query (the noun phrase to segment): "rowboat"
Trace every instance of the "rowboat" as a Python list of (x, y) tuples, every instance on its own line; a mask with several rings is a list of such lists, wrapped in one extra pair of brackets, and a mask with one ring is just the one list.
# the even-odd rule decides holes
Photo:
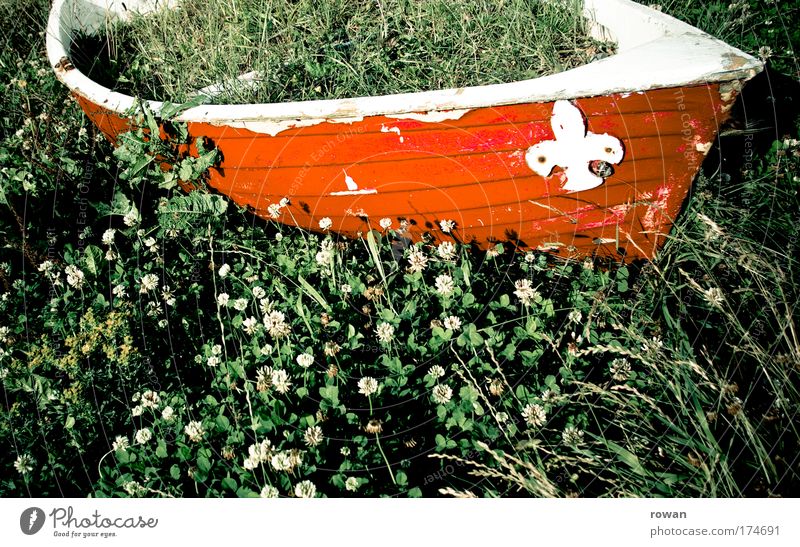
[[(666, 238), (699, 169), (745, 82), (764, 68), (757, 59), (663, 13), (628, 0), (585, 0), (584, 11), (594, 38), (617, 43), (617, 53), (565, 72), (534, 79), (491, 85), (332, 100), (236, 105), (200, 105), (184, 111), (176, 120), (186, 122), (190, 136), (210, 139), (221, 153), (222, 161), (210, 171), (209, 186), (260, 216), (315, 231), (329, 230), (354, 238), (389, 226), (412, 240), (459, 241), (485, 250), (501, 242), (517, 249), (551, 251), (566, 257), (599, 255), (625, 259), (652, 258)], [(70, 63), (71, 45), (77, 32), (97, 32), (110, 20), (153, 10), (159, 0), (54, 0), (48, 23), (47, 53), (56, 75), (70, 90), (90, 120), (111, 140), (130, 128), (129, 112), (135, 99), (97, 84)], [(148, 107), (157, 114), (163, 103), (149, 100)]]

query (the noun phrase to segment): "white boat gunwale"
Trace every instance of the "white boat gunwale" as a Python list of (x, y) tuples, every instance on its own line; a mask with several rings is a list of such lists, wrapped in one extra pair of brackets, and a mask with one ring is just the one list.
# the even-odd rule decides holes
[[(176, 120), (240, 127), (274, 135), (285, 129), (327, 122), (351, 123), (370, 116), (407, 117), (432, 122), (458, 118), (473, 109), (525, 103), (540, 103), (566, 99), (641, 92), (656, 89), (741, 81), (751, 78), (763, 69), (763, 63), (752, 56), (668, 15), (630, 0), (585, 0), (585, 14), (589, 20), (592, 33), (597, 39), (614, 40), (617, 44), (617, 54), (559, 73), (537, 78), (506, 83), (409, 93), (338, 99), (256, 104), (201, 105), (184, 111)], [(47, 54), (57, 76), (71, 91), (93, 103), (122, 116), (135, 105), (135, 97), (113, 91), (93, 81), (76, 68), (65, 70), (60, 62), (71, 54), (64, 44), (70, 44), (76, 30), (96, 31), (113, 18), (126, 16), (129, 9), (143, 13), (153, 10), (158, 0), (87, 0), (54, 0), (46, 32)], [(163, 102), (148, 100), (148, 107), (158, 114)]]

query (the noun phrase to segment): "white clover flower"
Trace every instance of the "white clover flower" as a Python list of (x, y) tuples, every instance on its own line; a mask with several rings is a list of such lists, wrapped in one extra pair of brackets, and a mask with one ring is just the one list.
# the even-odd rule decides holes
[(546, 404), (555, 404), (558, 399), (558, 395), (553, 391), (549, 389), (543, 391), (541, 397), (542, 401)]
[(66, 279), (67, 277), (67, 283), (71, 286), (78, 289), (81, 288), (84, 282), (84, 273), (80, 269), (73, 265), (67, 265), (65, 269)]
[(332, 220), (328, 217), (324, 217), (319, 221), (319, 225), (320, 229), (325, 230), (329, 230), (332, 226), (333, 225)]
[(52, 261), (48, 260), (44, 260), (41, 264), (38, 265), (37, 270), (40, 272), (48, 273), (52, 270), (54, 269), (55, 265)]
[(446, 241), (439, 244), (437, 248), (437, 253), (439, 257), (445, 260), (449, 260), (454, 258), (456, 253), (456, 247), (452, 242)]
[(568, 315), (568, 321), (572, 323), (576, 323), (577, 324), (581, 322), (582, 318), (582, 313), (578, 310), (572, 310)]
[(360, 393), (368, 397), (378, 391), (378, 383), (376, 379), (372, 377), (362, 377), (358, 382), (359, 393)]
[(113, 295), (117, 297), (118, 298), (124, 298), (126, 297), (126, 293), (125, 288), (122, 284), (119, 284), (114, 287), (112, 291)]
[(218, 273), (219, 277), (222, 278), (226, 277), (230, 272), (231, 268), (229, 264), (225, 263), (219, 268)]
[(132, 227), (139, 223), (139, 216), (138, 211), (134, 208), (124, 215), (123, 219), (123, 223), (127, 226)]
[(443, 384), (437, 384), (432, 391), (432, 397), (435, 402), (439, 404), (445, 404), (449, 402), (452, 398), (453, 393), (452, 389), (449, 385)]
[(114, 243), (116, 230), (112, 228), (109, 228), (103, 233), (102, 238), (102, 243), (109, 246)]
[(155, 392), (148, 390), (141, 394), (141, 405), (145, 408), (152, 408), (154, 409), (158, 407), (160, 403), (160, 396)]
[(654, 337), (649, 340), (647, 340), (642, 344), (641, 348), (644, 353), (649, 354), (655, 354), (659, 352), (663, 346), (663, 341), (658, 337)]
[(257, 286), (252, 289), (252, 294), (254, 298), (254, 299), (259, 300), (265, 297), (266, 296), (266, 292), (264, 288), (260, 286)]
[(318, 264), (323, 266), (328, 265), (332, 262), (333, 254), (328, 250), (321, 250), (315, 254), (315, 259)]
[(340, 286), (340, 290), (344, 295), (348, 295), (352, 293), (352, 289), (351, 285), (347, 284), (343, 284)]
[(285, 451), (281, 451), (273, 455), (270, 460), (270, 464), (275, 471), (287, 471), (291, 470), (294, 466), (293, 461), (289, 453)]
[(509, 418), (508, 414), (505, 412), (503, 412), (502, 411), (497, 413), (495, 417), (497, 422), (501, 424), (507, 422)]
[(378, 324), (376, 330), (377, 336), (380, 342), (384, 344), (388, 344), (393, 340), (394, 336), (395, 328), (390, 323), (382, 322)]
[(308, 353), (303, 353), (296, 358), (298, 365), (302, 367), (308, 369), (314, 362), (314, 356)]
[(288, 374), (285, 370), (281, 369), (272, 372), (272, 376), (271, 380), (272, 384), (279, 393), (284, 394), (288, 392), (291, 385)]
[(191, 421), (185, 426), (184, 431), (191, 441), (196, 442), (200, 442), (202, 439), (205, 433), (204, 427), (200, 421)]
[(267, 485), (262, 488), (260, 495), (261, 498), (279, 498), (279, 492), (277, 488), (271, 485)]
[(122, 487), (129, 496), (136, 496), (145, 493), (146, 489), (139, 484), (138, 482), (134, 481), (127, 481)]
[(345, 446), (341, 448), (340, 449), (340, 453), (341, 455), (346, 457), (350, 455), (351, 452), (349, 447)]
[(271, 312), (263, 318), (263, 322), (265, 327), (273, 338), (278, 339), (283, 338), (289, 335), (291, 331), (291, 326), (285, 322), (285, 315), (281, 312), (276, 310)]
[(567, 445), (574, 446), (578, 445), (583, 441), (584, 433), (583, 431), (574, 426), (567, 426), (562, 433), (562, 442)]
[(435, 284), (436, 292), (442, 296), (446, 297), (450, 296), (453, 292), (455, 288), (455, 284), (452, 277), (446, 274), (441, 274), (435, 278)]
[(261, 366), (256, 372), (256, 385), (257, 391), (262, 392), (269, 390), (272, 386), (272, 375), (273, 371), (272, 367), (268, 366)]
[(156, 241), (154, 237), (149, 237), (143, 242), (146, 247), (148, 247), (149, 252), (153, 253), (157, 252), (159, 248)]
[(0, 326), (0, 343), (7, 343), (9, 340), (10, 328), (6, 326), (2, 326), (1, 328)]
[(259, 327), (257, 318), (251, 316), (242, 322), (242, 328), (248, 335), (252, 335), (256, 333)]
[(176, 302), (176, 299), (169, 286), (165, 284), (162, 288), (162, 298), (167, 306), (174, 306)]
[(140, 293), (146, 293), (153, 290), (157, 289), (159, 280), (157, 275), (151, 273), (143, 276), (140, 281), (141, 284)]
[(449, 316), (444, 319), (443, 323), (445, 328), (453, 331), (457, 331), (461, 329), (462, 323), (460, 318), (456, 316)]
[(121, 436), (117, 435), (115, 440), (112, 444), (112, 449), (115, 451), (125, 451), (130, 446), (128, 438), (125, 436)]
[(533, 263), (536, 259), (536, 255), (532, 252), (527, 252), (524, 257), (525, 262), (529, 264)]
[(431, 377), (436, 378), (440, 378), (444, 376), (445, 375), (445, 371), (443, 367), (439, 365), (434, 365), (429, 368), (428, 373)]
[(247, 470), (251, 470), (251, 471), (255, 469), (259, 466), (260, 462), (256, 459), (255, 459), (251, 456), (252, 457), (247, 457), (243, 462), (243, 467)]
[(133, 407), (131, 411), (132, 415), (134, 417), (142, 415), (143, 411), (144, 410), (142, 405), (138, 405), (134, 407)]
[(540, 405), (535, 403), (526, 405), (522, 412), (522, 416), (524, 419), (530, 426), (539, 427), (545, 424), (547, 418), (545, 409)]
[(304, 433), (304, 442), (307, 446), (311, 447), (318, 446), (323, 440), (324, 438), (321, 427), (315, 425), (307, 428)]
[(216, 355), (218, 356), (222, 354), (223, 350), (222, 346), (220, 344), (216, 344), (211, 347), (211, 351), (212, 355)]
[(259, 307), (261, 311), (262, 315), (268, 315), (272, 310), (273, 304), (270, 300), (266, 298), (259, 299)]
[(26, 454), (22, 454), (17, 457), (14, 463), (14, 466), (18, 473), (22, 475), (25, 475), (33, 471), (35, 462), (31, 456)]
[(166, 406), (162, 411), (161, 416), (163, 420), (168, 422), (173, 420), (174, 414), (174, 409), (170, 406)]
[(359, 489), (360, 483), (357, 478), (353, 477), (348, 477), (345, 483), (345, 487), (347, 491), (355, 492)]
[(220, 361), (219, 357), (213, 355), (208, 357), (206, 362), (208, 367), (215, 367), (219, 365)]
[(316, 495), (316, 487), (311, 481), (305, 480), (296, 485), (294, 491), (295, 496), (299, 498), (314, 498)]
[(408, 259), (409, 263), (408, 271), (412, 273), (418, 273), (424, 271), (427, 266), (428, 261), (428, 257), (417, 247), (413, 247), (409, 253)]
[(108, 249), (105, 254), (105, 258), (108, 262), (112, 262), (117, 259), (117, 255), (112, 249)]
[(387, 230), (392, 227), (392, 222), (391, 218), (386, 217), (388, 218), (383, 218), (379, 221), (379, 225), (380, 225), (382, 229)]
[(220, 307), (224, 307), (227, 306), (230, 296), (226, 293), (220, 293), (217, 297), (217, 302)]
[(143, 444), (151, 440), (152, 436), (152, 433), (149, 428), (144, 428), (137, 431), (135, 437), (135, 442), (138, 444)]
[(249, 448), (249, 457), (245, 459), (243, 465), (245, 469), (252, 470), (256, 468), (263, 463), (268, 462), (273, 452), (273, 449), (271, 443), (268, 439), (264, 439), (261, 443), (252, 444)]
[(445, 233), (449, 233), (454, 229), (456, 224), (455, 221), (451, 220), (443, 220), (439, 222), (439, 223), (441, 230)]
[(237, 311), (243, 311), (247, 308), (248, 302), (249, 301), (245, 298), (239, 298), (234, 301), (233, 306)]
[(624, 358), (616, 358), (611, 362), (609, 370), (611, 374), (612, 379), (619, 382), (625, 381), (629, 377), (631, 370), (631, 366), (628, 360)]
[(524, 306), (529, 306), (532, 302), (540, 297), (540, 294), (536, 290), (532, 288), (532, 282), (528, 279), (520, 279), (515, 282), (515, 289), (514, 293)]
[(281, 211), (281, 206), (278, 204), (273, 204), (275, 203), (271, 204), (267, 207), (267, 211), (271, 219), (277, 219), (280, 217)]

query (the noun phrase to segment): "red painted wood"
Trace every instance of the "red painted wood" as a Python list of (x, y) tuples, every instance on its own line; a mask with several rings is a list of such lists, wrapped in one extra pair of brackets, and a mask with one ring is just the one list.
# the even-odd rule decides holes
[[(717, 84), (579, 99), (573, 102), (586, 116), (589, 132), (610, 134), (622, 140), (626, 156), (601, 186), (584, 192), (565, 193), (560, 167), (545, 179), (535, 174), (525, 163), (524, 154), (531, 145), (554, 138), (550, 123), (554, 103), (509, 105), (471, 110), (459, 118), (435, 123), (375, 116), (351, 123), (322, 123), (312, 126), (289, 129), (273, 136), (245, 129), (190, 122), (190, 135), (209, 137), (222, 153), (223, 162), (211, 172), (210, 185), (268, 219), (268, 206), (288, 197), (291, 204), (281, 211), (279, 221), (317, 230), (320, 218), (332, 218), (333, 230), (352, 237), (379, 227), (380, 218), (391, 218), (396, 229), (404, 219), (414, 240), (427, 231), (437, 240), (456, 239), (486, 248), (497, 242), (510, 241), (524, 249), (559, 242), (558, 253), (567, 257), (596, 254), (615, 255), (620, 247), (626, 258), (650, 258), (664, 241), (707, 151), (727, 113), (732, 97), (723, 102)], [(112, 140), (129, 126), (125, 120), (78, 96), (80, 104), (92, 121)], [(363, 195), (330, 195), (346, 189), (345, 174), (363, 188), (373, 188), (378, 193)], [(455, 220), (458, 227), (451, 236), (440, 231), (438, 221)]]

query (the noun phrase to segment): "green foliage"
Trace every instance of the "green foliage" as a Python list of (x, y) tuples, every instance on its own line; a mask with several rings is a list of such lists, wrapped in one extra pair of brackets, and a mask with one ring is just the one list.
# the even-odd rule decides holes
[[(85, 37), (83, 43), (98, 48), (100, 55), (76, 60), (77, 66), (91, 70), (94, 77), (131, 94), (147, 98), (183, 101), (211, 85), (218, 91), (201, 93), (212, 101), (242, 103), (339, 98), (459, 87), (520, 80), (560, 71), (583, 64), (612, 47), (589, 38), (579, 1), (542, 2), (538, 0), (486, 0), (462, 2), (439, 0), (328, 0), (322, 3), (309, 0), (265, 2), (261, 0), (186, 0), (174, 10), (162, 10), (110, 28), (108, 39)], [(241, 82), (238, 77), (256, 72), (257, 76)]]

